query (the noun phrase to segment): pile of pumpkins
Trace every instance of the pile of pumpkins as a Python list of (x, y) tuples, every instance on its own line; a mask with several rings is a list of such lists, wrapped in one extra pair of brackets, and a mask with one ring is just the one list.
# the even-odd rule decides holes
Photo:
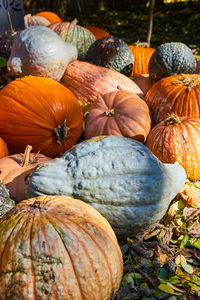
[(49, 12), (42, 12), (34, 16), (29, 15), (25, 16), (26, 29), (18, 33), (14, 39), (7, 65), (8, 72), (16, 78), (6, 85), (0, 92), (0, 179), (9, 190), (11, 197), (18, 203), (0, 219), (0, 293), (3, 299), (113, 299), (119, 287), (123, 272), (122, 254), (116, 238), (125, 239), (154, 225), (164, 216), (171, 201), (179, 193), (187, 178), (194, 182), (200, 180), (200, 75), (196, 73), (196, 62), (192, 52), (187, 46), (181, 43), (166, 43), (155, 49), (129, 45), (99, 28), (91, 26), (86, 27), (78, 26), (76, 22), (64, 22), (56, 14)]

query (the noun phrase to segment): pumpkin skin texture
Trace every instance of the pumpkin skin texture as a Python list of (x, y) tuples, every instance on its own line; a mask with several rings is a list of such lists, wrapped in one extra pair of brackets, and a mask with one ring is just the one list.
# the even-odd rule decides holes
[(50, 22), (45, 18), (41, 16), (33, 16), (30, 14), (28, 14), (24, 16), (25, 29), (26, 28), (27, 28), (31, 26), (40, 25), (46, 26), (50, 25)]
[(99, 97), (89, 108), (89, 114), (87, 115), (84, 136), (85, 140), (95, 136), (106, 135), (113, 135), (129, 137), (140, 141), (144, 143), (149, 132), (151, 127), (151, 120), (148, 107), (144, 101), (136, 95), (132, 93), (127, 91), (122, 90), (120, 91), (114, 91)]
[(85, 26), (83, 27), (87, 29), (91, 32), (92, 32), (96, 39), (96, 40), (107, 36), (110, 36), (110, 34), (106, 31), (101, 28), (93, 26)]
[(100, 66), (106, 67), (119, 72), (127, 76), (130, 76), (132, 71), (133, 63), (132, 53), (126, 42), (119, 38), (114, 36), (109, 36), (111, 37), (104, 37), (95, 41), (89, 48), (86, 55), (85, 61)]
[(16, 36), (13, 42), (11, 49), (11, 54), (8, 61), (7, 66), (8, 72), (12, 75), (16, 77), (22, 77), (27, 75), (40, 76), (51, 78), (57, 81), (61, 79), (68, 64), (75, 59), (77, 59), (77, 51), (76, 47), (71, 44), (63, 42), (63, 40), (55, 33), (47, 27), (39, 25), (35, 26), (32, 26), (23, 30), (18, 34)]
[(61, 299), (69, 300), (74, 299), (80, 300), (84, 299), (105, 300), (113, 299), (118, 289), (122, 276), (123, 265), (122, 260), (122, 255), (115, 235), (110, 225), (95, 209), (79, 200), (74, 199), (64, 196), (45, 196), (32, 199), (25, 200), (19, 203), (0, 220), (0, 278), (1, 282), (0, 291), (2, 300), (27, 299), (25, 300), (40, 299), (50, 299), (54, 300)]
[(80, 60), (84, 59), (89, 47), (96, 39), (92, 32), (81, 26), (71, 22), (60, 22), (49, 25), (51, 26), (48, 27), (55, 32), (60, 36), (63, 41), (70, 43), (76, 47), (78, 51), (78, 59)]
[(11, 198), (18, 202), (25, 199), (26, 179), (27, 175), (31, 175), (33, 173), (34, 169), (37, 165), (51, 159), (39, 153), (30, 153), (32, 148), (29, 144), (26, 149), (24, 154), (14, 154), (0, 159), (0, 179), (9, 191)]
[(183, 166), (186, 172), (188, 179), (193, 180), (200, 180), (200, 161), (199, 157), (200, 149), (200, 118), (184, 117), (179, 117), (174, 114), (170, 114), (166, 120), (161, 122), (154, 127), (150, 133), (147, 140), (147, 146), (158, 159), (165, 163), (173, 163), (176, 161)]
[(23, 78), (17, 79), (6, 85), (0, 92), (0, 134), (9, 148), (10, 154), (23, 153), (27, 144), (31, 144), (35, 153), (39, 152), (49, 157), (53, 157), (67, 150), (77, 143), (82, 131), (83, 121), (83, 113), (77, 99), (72, 92), (56, 81), (46, 78), (34, 76), (29, 76)]
[(153, 82), (149, 75), (150, 74), (136, 74), (138, 75), (133, 75), (131, 78), (140, 88), (144, 94), (145, 96), (147, 93), (153, 85)]
[(148, 71), (149, 66), (149, 62), (151, 57), (155, 50), (154, 48), (145, 48), (147, 47), (129, 45), (129, 47), (132, 53), (133, 61), (133, 66), (131, 76), (133, 76), (139, 74), (149, 74), (149, 69)]
[(6, 144), (2, 138), (0, 138), (0, 159), (9, 155), (8, 149)]
[(172, 42), (170, 43), (166, 43), (159, 46), (153, 54), (149, 62), (149, 72), (150, 76), (154, 81), (158, 81), (162, 78), (182, 73), (186, 74), (195, 73), (196, 69), (196, 61), (191, 49), (182, 43), (176, 42)]
[(62, 22), (62, 19), (56, 14), (50, 11), (43, 11), (38, 13), (37, 13), (33, 16), (40, 16), (45, 18), (52, 24), (58, 22)]
[(60, 83), (67, 87), (75, 94), (79, 101), (83, 104), (89, 104), (95, 101), (99, 95), (101, 95), (117, 90), (127, 90), (135, 93), (143, 99), (144, 95), (140, 88), (132, 80), (128, 78), (124, 75), (118, 72), (104, 67), (93, 65), (93, 64), (76, 60), (68, 65), (62, 78)]
[(152, 116), (152, 121), (154, 125), (166, 119), (169, 112), (170, 113), (174, 113), (181, 117), (182, 116), (200, 117), (200, 75), (196, 74), (180, 74), (161, 79), (160, 81), (156, 82), (148, 92), (145, 97), (145, 102), (149, 105)]
[(152, 154), (146, 146), (138, 141), (132, 139), (119, 136), (102, 136), (90, 139), (78, 144), (65, 153), (63, 157), (41, 164), (39, 169), (36, 167), (28, 187), (27, 197), (38, 196), (48, 193), (49, 195), (62, 194), (82, 200), (97, 209), (108, 221), (119, 238), (124, 239), (148, 228), (160, 220), (165, 213), (171, 200), (173, 199), (185, 182), (186, 176), (184, 169), (178, 164), (163, 164)]

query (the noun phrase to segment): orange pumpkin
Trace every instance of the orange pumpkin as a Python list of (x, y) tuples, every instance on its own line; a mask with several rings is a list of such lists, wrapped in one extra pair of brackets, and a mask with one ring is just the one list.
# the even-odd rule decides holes
[(59, 83), (53, 80), (47, 78), (34, 76), (27, 76), (13, 81), (6, 85), (0, 92), (0, 135), (6, 143), (11, 154), (24, 152), (26, 145), (30, 143), (33, 147), (33, 152), (40, 152), (46, 156), (53, 157), (60, 153), (62, 153), (77, 143), (82, 131), (83, 121), (83, 116), (82, 111), (77, 99), (72, 92)]
[(26, 179), (27, 175), (32, 174), (34, 170), (37, 165), (50, 159), (50, 158), (38, 153), (30, 153), (32, 146), (28, 145), (26, 149), (24, 154), (16, 154), (5, 157), (0, 159), (0, 179), (6, 186), (10, 193), (10, 196), (18, 202), (25, 199), (25, 192), (27, 184), (26, 183)]
[(132, 71), (131, 76), (138, 74), (149, 74), (149, 72), (148, 68), (150, 59), (155, 50), (154, 48), (145, 48), (147, 47), (129, 45), (129, 47), (132, 53), (133, 59), (133, 67)]
[(149, 106), (152, 114), (152, 120), (155, 125), (166, 118), (168, 114), (173, 112), (179, 116), (183, 116), (200, 117), (200, 74), (180, 74), (164, 78), (155, 83), (145, 96), (145, 100)]
[(136, 83), (134, 83), (131, 79), (120, 73), (114, 70), (107, 68), (99, 66), (93, 65), (93, 64), (77, 60), (76, 60), (71, 63), (67, 67), (63, 76), (60, 83), (69, 88), (76, 96), (80, 102), (85, 105), (89, 104), (95, 101), (99, 95), (102, 95), (113, 91), (122, 89), (130, 91), (142, 97), (145, 95), (143, 93)]
[(110, 34), (104, 30), (98, 27), (92, 26), (85, 26), (85, 28), (89, 30), (91, 32), (92, 32), (96, 39), (98, 39), (108, 36), (110, 36)]
[(86, 120), (86, 126), (84, 136), (85, 140), (95, 136), (109, 135), (113, 135), (129, 137), (140, 141), (144, 143), (149, 132), (151, 127), (151, 121), (148, 107), (144, 101), (135, 94), (131, 92), (122, 90), (120, 91), (114, 91), (98, 97), (98, 98), (91, 106), (88, 113)]
[(28, 300), (39, 299), (70, 299), (80, 299), (107, 300), (114, 299), (119, 287), (123, 271), (123, 265), (122, 254), (113, 230), (107, 220), (102, 216), (92, 207), (82, 201), (70, 198), (66, 196), (43, 196), (25, 200), (21, 202), (3, 216), (0, 222), (0, 291), (1, 299), (24, 299)]
[(177, 162), (184, 167), (188, 178), (192, 180), (200, 180), (200, 155), (199, 157), (200, 149), (200, 118), (186, 117), (179, 117), (175, 114), (171, 114), (166, 120), (161, 122), (154, 127), (149, 134), (147, 141), (147, 146), (156, 157), (160, 160), (165, 163), (172, 163)]
[(145, 96), (148, 91), (149, 91), (153, 84), (153, 82), (149, 75), (150, 74), (136, 74), (138, 75), (133, 75), (131, 78), (140, 88), (144, 94)]
[(8, 149), (6, 144), (2, 138), (0, 138), (0, 159), (4, 157), (9, 155)]
[(40, 16), (45, 18), (52, 24), (58, 22), (62, 22), (62, 20), (57, 14), (50, 11), (43, 11), (38, 13), (37, 13), (33, 16)]

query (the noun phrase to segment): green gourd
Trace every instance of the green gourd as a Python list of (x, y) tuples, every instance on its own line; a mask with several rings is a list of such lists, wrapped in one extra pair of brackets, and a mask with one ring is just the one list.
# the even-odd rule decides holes
[(150, 151), (147, 147), (140, 142), (132, 139), (119, 136), (102, 136), (92, 138), (74, 146), (61, 157), (42, 164), (35, 169), (28, 188), (27, 198), (46, 194), (49, 195), (67, 195), (73, 198), (81, 199), (89, 204), (99, 211), (110, 223), (118, 237), (123, 238), (127, 236), (131, 236), (148, 228), (156, 223), (162, 218), (166, 211), (170, 202), (176, 195), (184, 184), (186, 179), (186, 174), (184, 170), (178, 163), (172, 164), (164, 164), (157, 159)]

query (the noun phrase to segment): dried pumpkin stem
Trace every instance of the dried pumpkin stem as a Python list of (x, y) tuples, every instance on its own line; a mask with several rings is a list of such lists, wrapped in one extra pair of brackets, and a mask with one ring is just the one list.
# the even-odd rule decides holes
[(114, 116), (115, 111), (114, 113), (114, 109), (108, 109), (105, 113), (104, 111), (104, 115), (108, 117), (112, 116), (113, 114)]
[(30, 153), (32, 149), (32, 146), (31, 145), (27, 145), (25, 151), (23, 155), (23, 158), (20, 164), (21, 167), (27, 167), (30, 163)]
[(172, 114), (168, 114), (166, 119), (165, 119), (164, 123), (166, 126), (175, 124), (180, 123), (181, 123), (181, 121), (179, 117), (174, 113), (170, 113)]
[(196, 85), (200, 84), (200, 75), (198, 74), (184, 74), (186, 75), (182, 75), (178, 78), (171, 82), (173, 84), (181, 84), (187, 86), (188, 89), (190, 90), (190, 89), (195, 87)]
[(68, 137), (68, 133), (70, 129), (70, 127), (69, 129), (66, 125), (66, 120), (64, 120), (64, 122), (60, 124), (55, 128), (53, 129), (53, 133), (56, 140), (59, 144), (62, 144), (67, 137)]

